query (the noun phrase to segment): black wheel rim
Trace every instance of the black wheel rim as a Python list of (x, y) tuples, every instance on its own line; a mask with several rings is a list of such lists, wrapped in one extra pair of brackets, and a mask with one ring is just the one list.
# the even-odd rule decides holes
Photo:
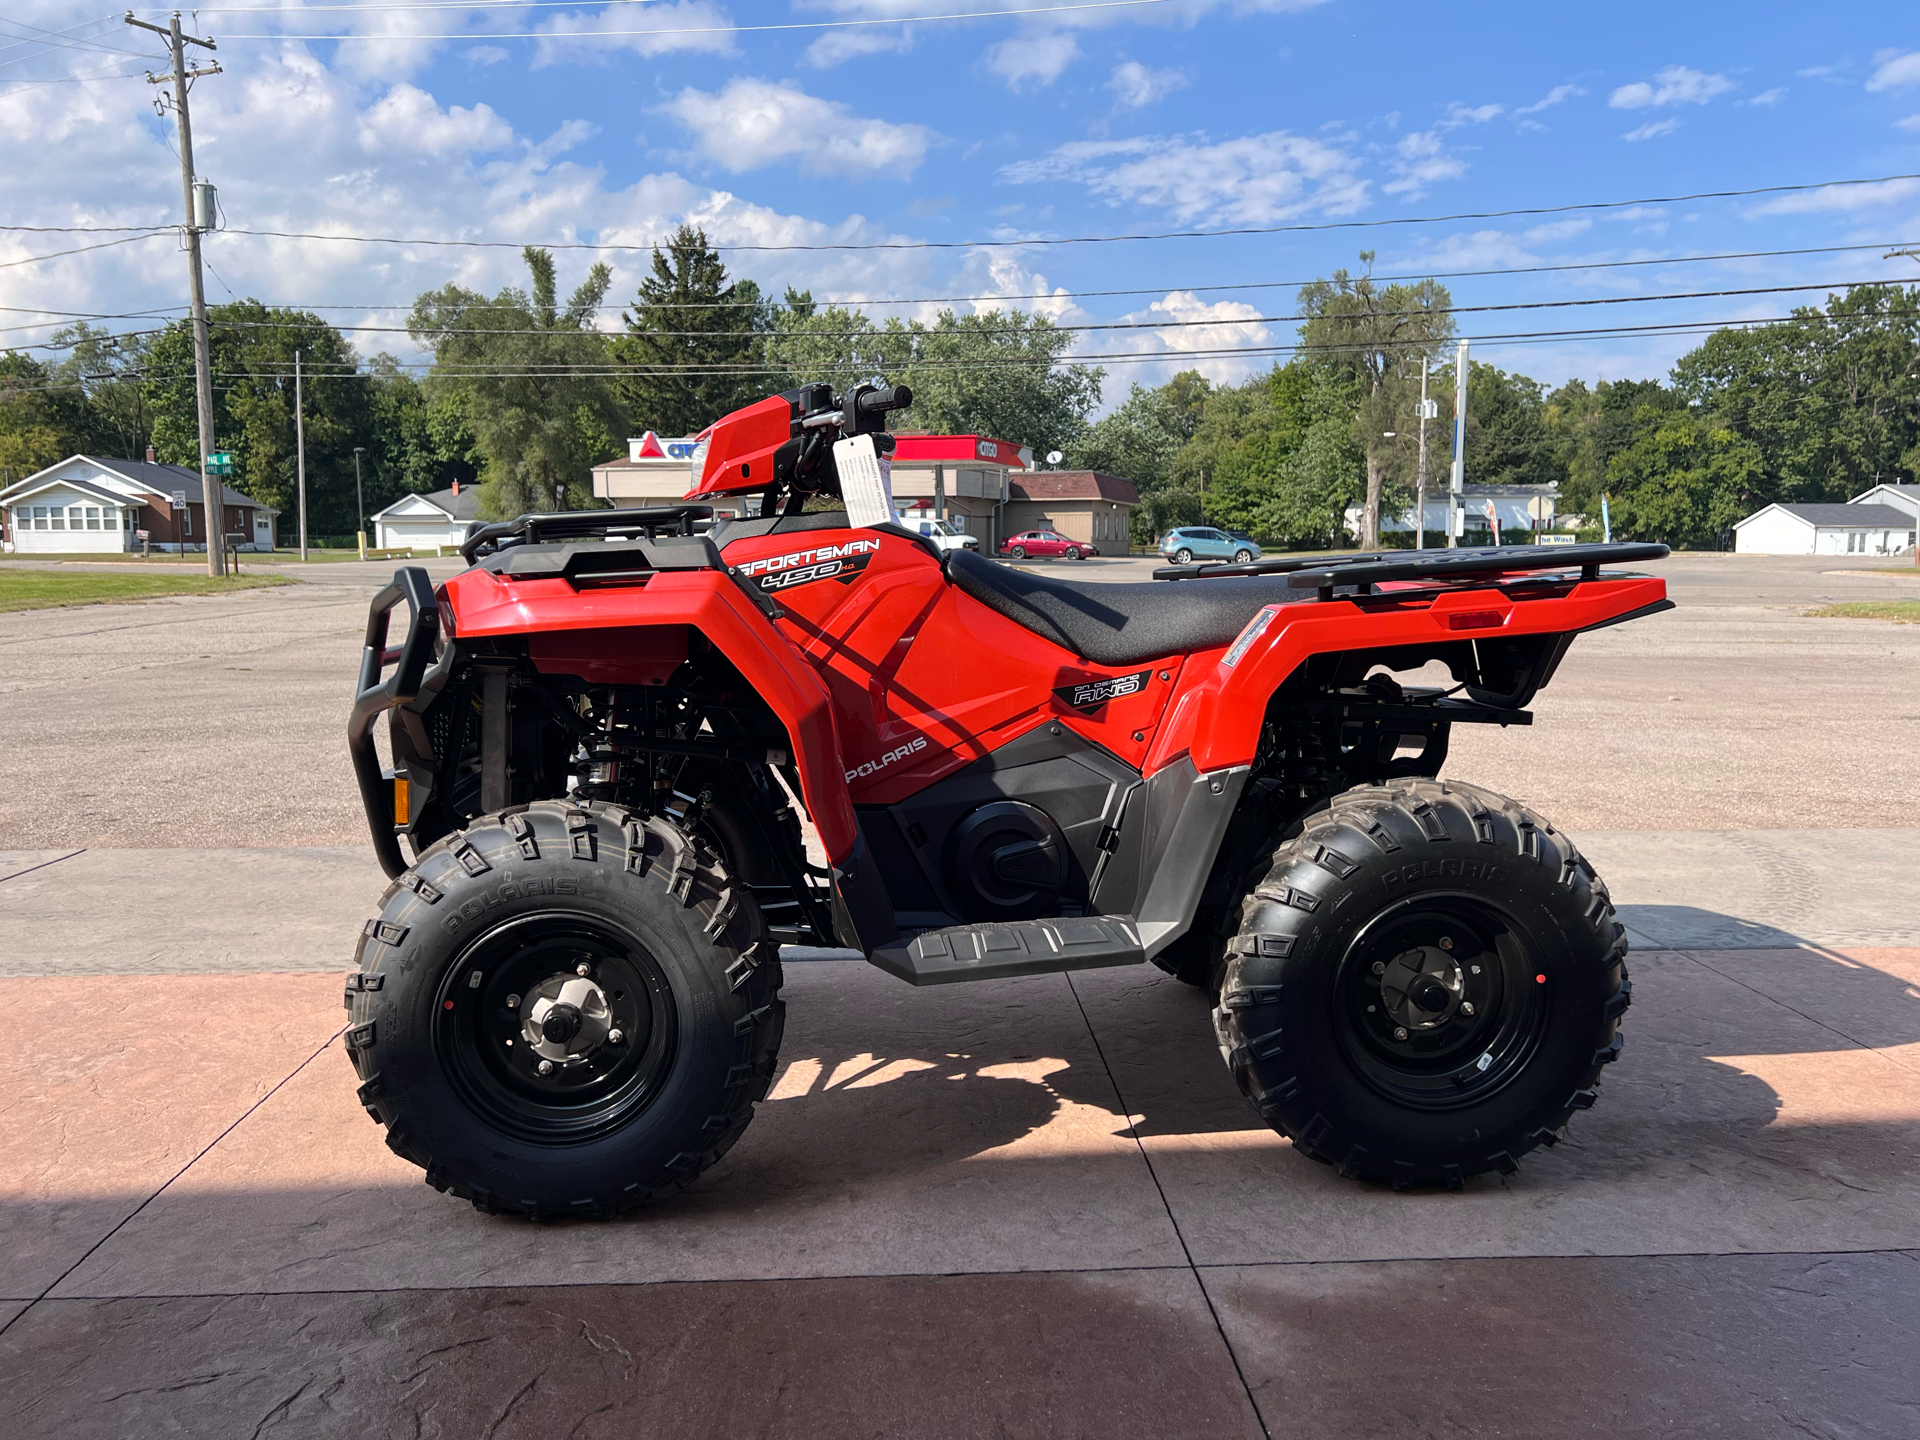
[[(434, 1001), (435, 1046), (443, 1071), (466, 1104), (490, 1124), (516, 1137), (538, 1143), (569, 1144), (598, 1137), (626, 1125), (655, 1099), (672, 1068), (678, 1040), (677, 1012), (666, 976), (645, 945), (621, 928), (590, 917), (555, 913), (518, 917), (476, 938), (444, 976)], [(566, 1009), (547, 993), (578, 979), (603, 1003)], [(529, 1029), (537, 1000), (547, 999), (553, 1030)], [(569, 1024), (579, 1031), (582, 1007), (588, 1011), (585, 1033), (566, 1034)], [(583, 1053), (553, 1059), (570, 1046)]]
[(1455, 1109), (1481, 1102), (1519, 1076), (1537, 1052), (1548, 1021), (1548, 971), (1541, 950), (1512, 918), (1472, 896), (1430, 896), (1407, 902), (1375, 918), (1350, 945), (1335, 977), (1336, 1028), (1348, 1060), (1371, 1087), (1400, 1104), (1431, 1110)]

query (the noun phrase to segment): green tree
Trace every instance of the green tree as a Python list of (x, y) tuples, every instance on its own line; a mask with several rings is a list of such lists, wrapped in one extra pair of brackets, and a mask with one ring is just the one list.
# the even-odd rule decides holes
[(1133, 483), (1143, 499), (1133, 516), (1135, 538), (1148, 541), (1169, 526), (1198, 520), (1198, 495), (1175, 480), (1175, 459), (1197, 431), (1213, 387), (1196, 371), (1184, 371), (1163, 385), (1149, 389), (1136, 383), (1120, 406), (1088, 427), (1067, 455), (1069, 465), (1117, 475)]
[[(302, 374), (309, 534), (348, 535), (356, 528), (352, 449), (369, 433), (369, 393), (353, 349), (333, 326), (310, 312), (267, 306), (251, 298), (209, 309), (209, 345), (213, 382), (214, 447), (237, 453), (234, 487), (282, 511), (282, 533), (295, 528), (298, 486), (295, 357), (298, 352)], [(146, 388), (155, 449), (160, 460), (198, 468), (199, 443), (193, 348), (189, 324), (176, 320), (154, 339), (146, 357)]]
[(88, 420), (83, 393), (77, 383), (61, 379), (52, 365), (19, 352), (0, 353), (0, 471), (10, 483), (84, 449)]
[(751, 373), (759, 365), (759, 338), (769, 325), (768, 309), (754, 280), (733, 280), (702, 230), (682, 223), (665, 248), (652, 251), (651, 274), (640, 282), (636, 299), (623, 316), (627, 332), (612, 342), (611, 355), (621, 370), (617, 388), (633, 431), (648, 429), (667, 435), (692, 435), (734, 409), (767, 393), (761, 376)]
[(1438, 353), (1455, 332), (1448, 289), (1431, 280), (1377, 286), (1370, 276), (1375, 252), (1363, 251), (1359, 257), (1366, 270), (1356, 278), (1344, 269), (1300, 289), (1297, 305), (1306, 319), (1300, 327), (1303, 358), (1347, 371), (1357, 382), (1352, 420), (1356, 442), (1364, 454), (1365, 496), (1361, 545), (1370, 549), (1378, 544), (1380, 514), (1389, 482), (1406, 479), (1409, 424), (1423, 362)]
[(1759, 498), (1765, 484), (1765, 466), (1758, 446), (1693, 410), (1646, 407), (1638, 417), (1640, 431), (1633, 443), (1610, 457), (1607, 483), (1612, 496), (1611, 509), (1615, 538), (1657, 540), (1677, 547), (1718, 548), (1733, 524), (1764, 503)]
[(1547, 396), (1542, 417), (1563, 476), (1558, 504), (1561, 514), (1585, 516), (1589, 523), (1598, 524), (1610, 458), (1633, 443), (1644, 424), (1656, 424), (1657, 420), (1638, 421), (1643, 411), (1651, 417), (1683, 406), (1680, 399), (1658, 381), (1601, 381), (1591, 388), (1578, 379), (1569, 381)]
[(152, 418), (142, 377), (152, 337), (136, 333), (117, 335), (83, 321), (55, 331), (50, 338), (54, 346), (67, 348), (67, 357), (55, 368), (58, 377), (74, 383), (83, 399), (85, 415), (79, 436), (79, 452), (132, 459), (140, 459), (151, 440)]
[(1867, 284), (1830, 297), (1825, 308), (1800, 307), (1787, 322), (1750, 329), (1718, 331), (1676, 365), (1672, 381), (1678, 397), (1757, 445), (1765, 459), (1764, 493), (1768, 501), (1842, 501), (1874, 484), (1874, 475), (1913, 474), (1920, 465), (1920, 414), (1916, 414), (1916, 359), (1920, 352), (1920, 288)]
[(481, 460), (483, 514), (499, 519), (525, 512), (591, 506), (590, 466), (619, 452), (616, 432), (623, 422), (620, 404), (607, 375), (607, 340), (591, 326), (611, 279), (607, 266), (597, 263), (563, 306), (558, 302), (552, 253), (530, 245), (522, 252), (531, 276), (530, 292), (508, 286), (491, 299), (454, 284), (418, 296), (408, 322), (413, 339), (432, 348), (436, 357), (428, 383), (429, 425), (438, 424), (443, 448), (450, 450), (463, 426), (472, 432), (472, 450)]
[(1012, 310), (959, 315), (942, 310), (931, 325), (889, 321), (882, 331), (887, 352), (903, 358), (883, 374), (912, 388), (914, 403), (893, 428), (938, 433), (979, 433), (1030, 447), (1038, 455), (1067, 450), (1078, 441), (1100, 396), (1103, 369), (1063, 361), (1074, 339), (1045, 316)]

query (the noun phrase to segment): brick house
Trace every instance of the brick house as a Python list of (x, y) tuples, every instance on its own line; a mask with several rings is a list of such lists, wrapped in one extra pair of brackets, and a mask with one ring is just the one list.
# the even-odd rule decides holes
[[(0, 539), (8, 550), (20, 553), (127, 552), (143, 548), (137, 532), (147, 531), (153, 550), (205, 550), (208, 533), (201, 476), (187, 467), (156, 462), (151, 448), (145, 461), (75, 455), (0, 489)], [(264, 551), (273, 549), (278, 511), (224, 484), (220, 534), (244, 534), (243, 550)], [(184, 490), (188, 506), (184, 513), (173, 510), (172, 495)]]
[(1140, 502), (1136, 487), (1127, 480), (1100, 472), (1055, 470), (1010, 472), (1004, 518), (1005, 534), (1015, 534), (1032, 529), (1050, 529), (1075, 540), (1092, 543), (1108, 554), (1126, 553), (1131, 512)]

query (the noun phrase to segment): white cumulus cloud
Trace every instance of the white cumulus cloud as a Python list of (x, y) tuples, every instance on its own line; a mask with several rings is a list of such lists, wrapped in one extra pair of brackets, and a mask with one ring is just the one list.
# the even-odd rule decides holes
[(645, 56), (690, 52), (731, 53), (734, 44), (728, 13), (706, 0), (678, 0), (674, 3), (640, 7), (629, 4), (610, 4), (597, 11), (568, 12), (539, 24), (535, 30), (544, 38), (538, 43), (533, 64), (537, 68), (565, 61), (606, 63), (625, 50)]
[(1882, 51), (1875, 55), (1876, 69), (1865, 85), (1869, 92), (1920, 84), (1920, 49), (1902, 54), (1891, 51)]
[(442, 110), (431, 95), (411, 84), (397, 84), (361, 116), (358, 129), (359, 146), (368, 153), (417, 151), (436, 157), (479, 155), (505, 148), (513, 138), (512, 127), (485, 103), (470, 108), (455, 106)]
[(1279, 131), (1219, 141), (1200, 135), (1152, 136), (1116, 141), (1070, 142), (1037, 159), (1005, 166), (1000, 174), (1011, 183), (1075, 182), (1116, 204), (1135, 203), (1162, 209), (1184, 222), (1263, 224), (1308, 212), (1351, 213), (1365, 201), (1368, 183), (1356, 176), (1357, 161), (1349, 152), (1321, 141)]
[(928, 127), (854, 116), (845, 104), (809, 95), (790, 83), (736, 77), (716, 94), (688, 87), (662, 108), (693, 132), (697, 153), (733, 174), (792, 159), (806, 172), (847, 176), (891, 172), (904, 177), (919, 165), (933, 136)]
[(804, 52), (805, 63), (816, 69), (831, 68), (847, 61), (875, 54), (904, 52), (912, 48), (911, 32), (904, 27), (898, 31), (875, 28), (842, 29), (829, 31), (813, 41)]
[(1624, 109), (1659, 108), (1682, 104), (1705, 104), (1715, 97), (1735, 88), (1734, 83), (1722, 75), (1705, 73), (1682, 65), (1664, 67), (1648, 81), (1634, 82), (1614, 89), (1609, 99), (1610, 107)]
[(1753, 96), (1743, 103), (1749, 106), (1765, 108), (1770, 108), (1778, 104), (1784, 99), (1788, 92), (1786, 87), (1774, 87)]
[(1562, 84), (1554, 87), (1538, 101), (1515, 110), (1515, 116), (1529, 116), (1562, 103), (1568, 99), (1584, 95), (1585, 91), (1582, 87), (1572, 84)]
[(1669, 117), (1663, 120), (1644, 124), (1625, 134), (1621, 137), (1629, 142), (1640, 142), (1669, 135), (1680, 127), (1680, 120), (1676, 117)]
[(1136, 61), (1128, 60), (1115, 67), (1108, 81), (1108, 88), (1114, 93), (1119, 104), (1129, 108), (1142, 108), (1191, 83), (1184, 74), (1175, 70), (1154, 70)]
[(1017, 35), (989, 47), (984, 57), (988, 70), (1001, 79), (1015, 92), (1051, 85), (1080, 54), (1076, 39), (1070, 34), (1054, 32), (1040, 35)]

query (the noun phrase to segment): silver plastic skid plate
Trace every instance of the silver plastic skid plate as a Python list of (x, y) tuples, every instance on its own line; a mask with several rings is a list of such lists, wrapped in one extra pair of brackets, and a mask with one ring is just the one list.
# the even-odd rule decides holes
[(913, 984), (924, 985), (1067, 970), (1143, 963), (1146, 957), (1136, 922), (1130, 916), (1058, 918), (969, 925), (927, 932), (904, 944), (881, 947), (872, 952), (871, 963)]

